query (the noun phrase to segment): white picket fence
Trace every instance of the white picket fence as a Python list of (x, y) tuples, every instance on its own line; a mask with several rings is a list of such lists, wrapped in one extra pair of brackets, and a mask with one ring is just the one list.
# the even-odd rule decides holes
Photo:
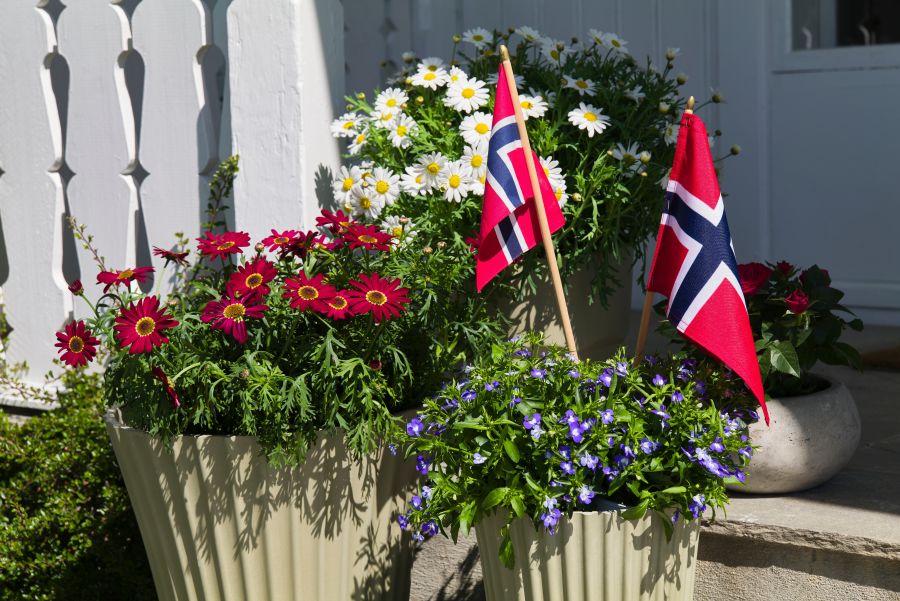
[(67, 213), (87, 225), (109, 266), (116, 268), (162, 262), (150, 256), (151, 246), (168, 246), (179, 231), (193, 238), (200, 234), (208, 180), (220, 159), (233, 153), (241, 154), (241, 171), (235, 187), (233, 226), (259, 236), (270, 228), (308, 225), (318, 206), (316, 194), (328, 190), (328, 169), (338, 164), (340, 150), (327, 131), (334, 114), (343, 110), (345, 91), (372, 90), (400, 64), (400, 53), (410, 49), (422, 56), (450, 56), (451, 36), (473, 26), (498, 27), (529, 25), (560, 39), (585, 35), (590, 27), (622, 33), (635, 55), (650, 55), (659, 65), (667, 46), (681, 46), (680, 68), (690, 73), (700, 94), (717, 71), (709, 26), (716, 13), (712, 0), (552, 0), (344, 0), (175, 0), (73, 0), (64, 5), (58, 0), (10, 0), (0, 7), (0, 283), (13, 332), (6, 355), (11, 362), (27, 361), (31, 380), (39, 380), (55, 358), (53, 333), (69, 319), (86, 315), (65, 287), (77, 277), (91, 284), (97, 272), (89, 255), (79, 247), (64, 223)]

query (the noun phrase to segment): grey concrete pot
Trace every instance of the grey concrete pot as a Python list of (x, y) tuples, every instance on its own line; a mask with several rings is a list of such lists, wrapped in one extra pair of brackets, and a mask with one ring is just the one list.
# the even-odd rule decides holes
[(538, 532), (529, 518), (513, 521), (510, 532), (516, 556), (516, 566), (511, 570), (503, 566), (498, 558), (499, 542), (497, 533), (503, 521), (495, 515), (479, 523), (476, 527), (487, 601), (691, 601), (694, 590), (699, 529), (699, 522), (679, 522), (671, 540), (667, 541), (661, 517), (653, 512), (636, 521), (623, 520), (619, 511), (576, 512), (571, 519), (561, 521), (557, 532), (551, 535), (542, 528)]
[(840, 471), (852, 457), (860, 441), (861, 430), (859, 414), (852, 395), (844, 384), (827, 378), (830, 384), (828, 388), (816, 393), (767, 401), (771, 422), (770, 428), (762, 420), (750, 426), (750, 442), (757, 446), (749, 466), (745, 485), (728, 485), (731, 491), (771, 494), (801, 491), (824, 483)]
[(267, 462), (254, 438), (229, 436), (179, 436), (171, 449), (146, 433), (123, 425), (115, 413), (109, 412), (105, 422), (133, 506), (161, 601), (229, 601), (358, 599), (392, 601), (407, 601), (412, 554), (408, 538), (402, 535), (395, 519), (399, 504), (416, 475), (413, 465), (385, 452), (356, 463), (349, 458), (341, 435), (322, 436), (301, 467), (274, 469)]

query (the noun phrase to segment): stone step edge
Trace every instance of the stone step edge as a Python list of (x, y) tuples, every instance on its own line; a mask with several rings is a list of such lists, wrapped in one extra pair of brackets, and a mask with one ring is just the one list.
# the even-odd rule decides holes
[(900, 545), (863, 537), (855, 537), (831, 532), (815, 531), (745, 521), (721, 519), (715, 521), (703, 519), (700, 542), (702, 546), (702, 533), (707, 532), (724, 536), (821, 550), (825, 550), (900, 561)]

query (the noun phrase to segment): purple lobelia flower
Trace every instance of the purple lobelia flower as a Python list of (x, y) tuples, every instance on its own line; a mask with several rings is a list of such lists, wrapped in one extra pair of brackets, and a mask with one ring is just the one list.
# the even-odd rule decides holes
[(407, 516), (403, 515), (397, 515), (397, 521), (402, 530), (407, 530), (409, 527), (409, 520)]
[(546, 370), (537, 368), (531, 368), (530, 374), (533, 378), (538, 379), (542, 379), (546, 377)]
[(671, 517), (671, 521), (674, 526), (679, 520), (680, 514), (680, 510), (676, 509)]
[(529, 417), (524, 418), (523, 423), (525, 429), (530, 430), (534, 428), (539, 426), (542, 418), (540, 413), (535, 413)]
[(749, 459), (752, 458), (753, 452), (753, 451), (752, 447), (748, 445), (749, 446), (741, 447), (738, 451), (738, 453), (743, 456)]
[(615, 373), (620, 376), (626, 376), (628, 372), (628, 362), (616, 362)]
[(438, 529), (435, 520), (431, 520), (421, 525), (421, 531), (424, 536), (428, 538), (432, 537), (438, 533)]
[(557, 506), (558, 502), (556, 498), (550, 497), (546, 497), (542, 504), (546, 509), (551, 510)]
[(599, 463), (599, 458), (595, 456), (588, 453), (585, 453), (579, 456), (579, 461), (580, 465), (589, 469), (595, 471)]
[(495, 380), (485, 385), (484, 386), (485, 390), (488, 391), (493, 391), (499, 388), (500, 386), (500, 382)]
[(429, 467), (433, 462), (421, 455), (418, 455), (416, 459), (416, 471), (423, 475), (427, 475)]
[(582, 504), (589, 505), (592, 501), (596, 493), (592, 489), (586, 485), (583, 485), (578, 492), (578, 499)]
[(567, 445), (563, 445), (559, 447), (558, 451), (560, 455), (566, 459), (571, 459), (571, 447)]
[(425, 430), (425, 425), (422, 421), (421, 416), (416, 416), (409, 421), (406, 427), (407, 434), (413, 437), (417, 437), (421, 435)]
[(391, 455), (396, 456), (398, 451), (397, 448), (396, 444), (392, 443), (388, 443), (388, 450)]
[(410, 501), (410, 505), (416, 510), (421, 510), (423, 506), (422, 498), (418, 495), (414, 495)]
[(573, 462), (569, 460), (567, 460), (560, 463), (560, 468), (568, 475), (575, 475), (575, 468)]
[(682, 392), (678, 390), (677, 390), (671, 394), (671, 400), (675, 403), (679, 403), (683, 401), (684, 400), (684, 396)]
[(666, 385), (667, 379), (660, 374), (656, 374), (652, 380), (652, 384), (657, 387), (662, 387)]
[(600, 412), (601, 422), (604, 425), (612, 423), (614, 420), (614, 413), (612, 409), (607, 409)]
[(555, 528), (558, 523), (561, 516), (561, 510), (554, 508), (542, 514), (541, 517), (542, 522), (546, 529), (552, 534), (555, 532)]
[(580, 372), (576, 370), (572, 369), (567, 372), (569, 376), (576, 379), (580, 377)]
[(474, 456), (473, 457), (472, 462), (476, 465), (480, 465), (486, 462), (487, 458), (487, 457), (484, 456), (477, 452), (472, 455)]
[(709, 472), (718, 477), (723, 478), (727, 477), (732, 474), (721, 463), (711, 456), (709, 454), (705, 449), (701, 448), (696, 450), (694, 460)]
[(421, 496), (425, 499), (430, 499), (432, 495), (433, 489), (429, 486), (425, 485), (421, 487)]
[(725, 447), (720, 437), (717, 437), (714, 442), (709, 445), (709, 450), (717, 453), (721, 453), (725, 451)]
[(641, 441), (639, 446), (642, 452), (648, 455), (656, 451), (660, 446), (659, 442), (652, 441), (645, 437)]
[(707, 390), (706, 384), (703, 381), (697, 380), (693, 383), (695, 389), (699, 395), (704, 396)]
[(568, 436), (577, 444), (580, 444), (584, 439), (584, 434), (590, 429), (590, 425), (585, 423), (580, 423), (576, 422), (576, 423), (569, 424), (569, 432)]
[(612, 384), (613, 370), (607, 367), (601, 374), (598, 378), (598, 382), (602, 384), (608, 388)]
[(477, 394), (475, 390), (469, 388), (462, 393), (461, 398), (463, 401), (470, 402), (477, 398)]
[(526, 358), (532, 356), (532, 354), (529, 350), (525, 349), (521, 349), (514, 352), (515, 355)]
[(509, 403), (509, 407), (513, 407), (522, 402), (522, 398), (516, 396), (511, 399)]
[(570, 425), (574, 424), (578, 424), (580, 421), (578, 417), (572, 409), (570, 409), (565, 412), (564, 416), (560, 419), (560, 423), (566, 423)]
[(662, 404), (658, 410), (654, 409), (650, 409), (649, 412), (660, 417), (661, 419), (661, 423), (663, 430), (668, 425), (668, 421), (671, 419), (671, 415), (666, 412), (666, 407)]
[(700, 517), (706, 508), (705, 495), (701, 494), (698, 494), (693, 496), (691, 501), (689, 505), (689, 509), (695, 519)]
[(610, 466), (604, 466), (602, 470), (604, 475), (610, 482), (620, 473), (618, 469)]
[(540, 425), (538, 424), (531, 428), (530, 433), (531, 437), (535, 440), (539, 440), (541, 436), (544, 432)]

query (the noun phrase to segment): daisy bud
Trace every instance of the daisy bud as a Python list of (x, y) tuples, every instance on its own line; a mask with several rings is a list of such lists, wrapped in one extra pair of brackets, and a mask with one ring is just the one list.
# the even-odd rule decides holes
[(676, 77), (676, 80), (679, 85), (684, 85), (688, 80), (688, 76), (684, 73), (678, 73)]
[(408, 217), (400, 217), (398, 221), (399, 221), (400, 224), (406, 224), (410, 221)]
[(452, 66), (456, 66), (458, 67), (460, 63), (458, 62), (460, 61), (453, 59), (455, 60), (451, 60), (449, 64)]
[(456, 34), (458, 35), (453, 35), (452, 38), (453, 43), (456, 44), (460, 43), (462, 39), (460, 35)]
[(668, 103), (664, 102), (660, 102), (658, 108), (659, 112), (663, 114), (667, 114), (668, 113), (670, 109), (670, 105)]
[(669, 48), (666, 52), (666, 59), (669, 61), (674, 61), (677, 55), (677, 50), (673, 48)]
[(447, 245), (448, 244), (444, 241), (438, 241), (437, 243), (437, 247), (441, 249), (445, 248)]
[(167, 302), (168, 305), (173, 307), (177, 306), (179, 302), (177, 298), (169, 298)]
[(718, 90), (713, 90), (712, 94), (711, 99), (713, 103), (720, 103), (724, 100), (722, 95), (720, 91)]
[(571, 199), (574, 201), (579, 202), (583, 199), (580, 193), (575, 192), (571, 195)]
[(508, 33), (511, 34), (515, 33), (515, 28), (511, 27), (508, 27), (507, 30)]
[(413, 62), (416, 58), (416, 57), (415, 53), (411, 52), (404, 52), (401, 56), (404, 63), (409, 64)]
[(571, 43), (573, 44), (577, 44), (578, 42), (578, 38), (573, 36), (571, 39)]
[(613, 156), (613, 152), (612, 150), (608, 150), (607, 153), (608, 156)]
[(408, 110), (408, 103), (405, 103), (401, 104), (401, 109), (405, 111)]
[(639, 154), (639, 159), (641, 163), (647, 165), (650, 161), (651, 155), (648, 151), (644, 151)]
[(404, 81), (407, 86), (413, 85), (412, 84), (412, 79), (411, 77), (407, 77)]
[(734, 155), (738, 155), (740, 154), (742, 149), (739, 145), (732, 145), (730, 149), (730, 154)]
[(714, 129), (714, 134), (717, 138), (718, 137), (722, 136), (722, 132), (720, 129), (716, 129), (715, 131)]
[(82, 295), (84, 291), (83, 286), (80, 280), (77, 279), (68, 286), (68, 290), (73, 294), (78, 296)]
[(382, 60), (379, 65), (382, 69), (383, 68), (387, 66), (387, 62), (386, 60)]
[(240, 375), (239, 373), (240, 378), (245, 379), (249, 378), (250, 373), (248, 369), (247, 370), (246, 368), (241, 370)]
[(638, 174), (642, 177), (647, 177), (647, 172), (643, 171)]
[(364, 92), (360, 92), (356, 94), (356, 96), (359, 100), (363, 100), (366, 98), (366, 94)]
[(668, 62), (666, 66), (667, 69), (671, 69), (674, 68), (674, 64), (672, 62)]
[(261, 243), (257, 243), (254, 247), (257, 252), (260, 253), (264, 251), (266, 247), (265, 246), (265, 245)]
[(430, 246), (425, 246), (423, 249), (423, 253), (427, 254), (431, 254), (433, 251), (432, 247)]
[(423, 104), (425, 99), (424, 98), (423, 96), (417, 96), (415, 99), (416, 104), (421, 105)]
[(364, 180), (361, 183), (360, 181), (360, 186), (364, 188), (369, 186), (369, 185), (368, 181)]
[(348, 104), (344, 106), (347, 111), (351, 111), (355, 108), (352, 105)]

